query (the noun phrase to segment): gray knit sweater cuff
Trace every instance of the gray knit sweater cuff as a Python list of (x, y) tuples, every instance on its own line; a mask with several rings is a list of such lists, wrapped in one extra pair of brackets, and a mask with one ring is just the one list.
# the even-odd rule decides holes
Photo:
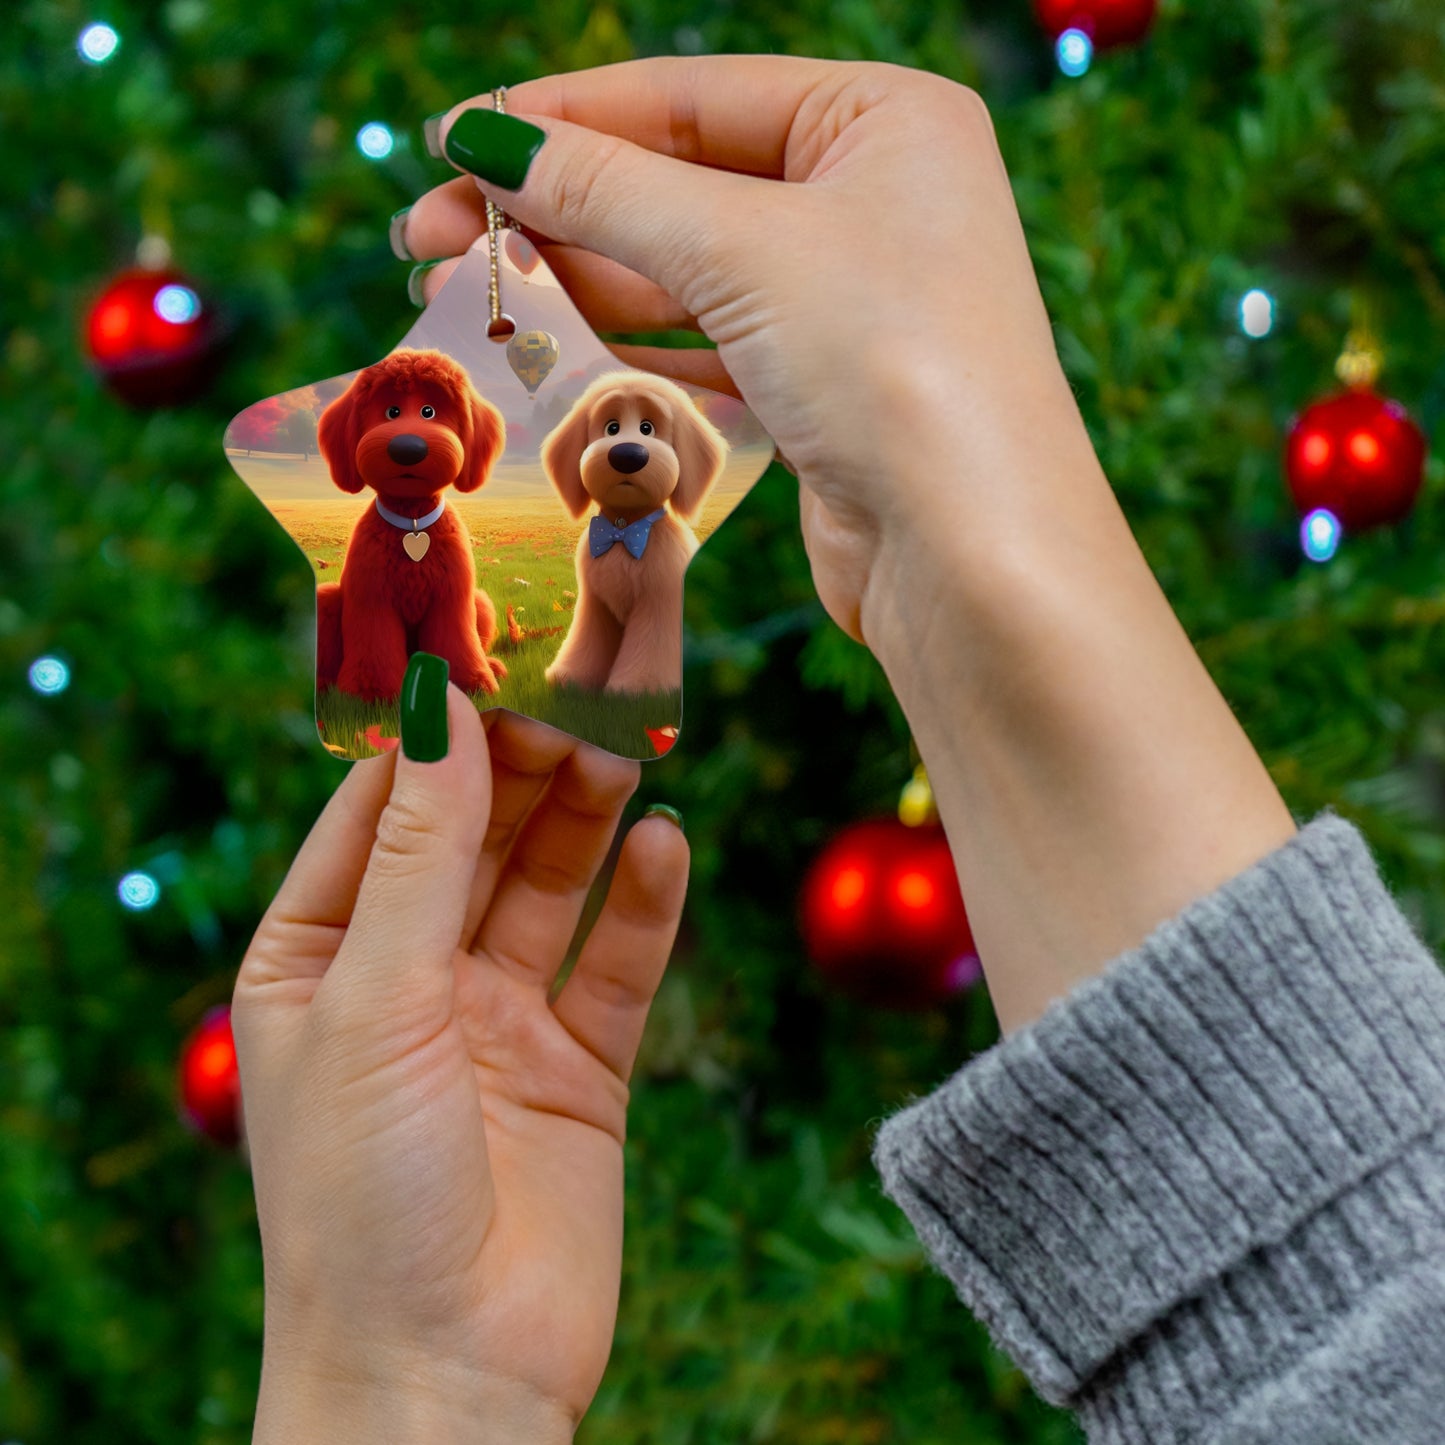
[(1445, 977), (1391, 899), (1365, 842), (1353, 825), (1325, 812), (1273, 853), (1157, 928), (1141, 945), (882, 1125), (873, 1154), (886, 1191), (908, 1215), (934, 1262), (1047, 1400), (1081, 1409), (1095, 1439), (1171, 1441), (1181, 1413), (1219, 1420), (1241, 1388), (1304, 1357), (1329, 1319), (1341, 1319), (1371, 1289), (1379, 1297), (1445, 1241), (1445, 1059)]

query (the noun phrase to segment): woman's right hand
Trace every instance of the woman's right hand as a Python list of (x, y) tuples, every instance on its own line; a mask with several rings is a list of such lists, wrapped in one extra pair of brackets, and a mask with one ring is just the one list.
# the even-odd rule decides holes
[[(802, 524), (816, 588), (831, 616), (878, 655), (927, 763), (1000, 1019), (1006, 1030), (1025, 1022), (1173, 914), (1287, 839), (1295, 826), (1258, 756), (1189, 644), (1132, 536), (1096, 455), (1058, 356), (989, 114), (977, 94), (924, 71), (783, 57), (652, 59), (529, 82), (508, 91), (508, 110), (547, 132), (518, 190), (484, 189), (546, 246), (547, 259), (595, 329), (620, 332), (698, 325), (718, 351), (619, 352), (626, 360), (710, 387), (739, 391), (769, 430), (800, 479)], [(413, 256), (458, 256), (486, 229), (482, 191), (465, 175), (420, 198), (404, 229)], [(445, 138), (468, 107), (492, 107), (482, 94), (441, 118)]]
[[(976, 92), (931, 74), (883, 64), (740, 56), (644, 60), (527, 82), (508, 90), (507, 113), (539, 125), (547, 134), (518, 191), (464, 175), (421, 197), (405, 218), (404, 243), (416, 258), (459, 257), (486, 228), (483, 191), (541, 240), (544, 256), (595, 330), (630, 332), (699, 327), (718, 351), (617, 347), (623, 360), (744, 398), (801, 480), (803, 531), (819, 595), (832, 616), (856, 639), (913, 632), (894, 611), (932, 561), (941, 578), (1048, 518), (1053, 495), (1083, 468), (1109, 493), (1061, 367), (987, 109)], [(486, 93), (453, 107), (439, 123), (443, 143), (465, 109), (493, 106)], [(453, 268), (445, 263), (423, 274), (429, 300)]]

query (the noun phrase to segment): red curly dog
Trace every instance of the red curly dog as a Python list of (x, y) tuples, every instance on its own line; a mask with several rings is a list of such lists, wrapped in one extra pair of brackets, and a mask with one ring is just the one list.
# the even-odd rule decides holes
[(507, 667), (485, 653), (497, 636), (496, 612), (488, 595), (477, 587), (471, 540), (462, 519), (444, 501), (447, 486), (469, 493), (482, 486), (504, 446), (505, 426), (500, 412), (476, 392), (465, 369), (438, 350), (402, 349), (359, 373), (346, 391), (326, 408), (319, 421), (318, 446), (336, 484), (350, 494), (371, 486), (377, 497), (358, 519), (350, 537), (340, 581), (318, 587), (318, 683), (372, 701), (398, 697), (411, 653), (421, 649), (447, 659), (451, 680), (465, 691), (495, 693)]

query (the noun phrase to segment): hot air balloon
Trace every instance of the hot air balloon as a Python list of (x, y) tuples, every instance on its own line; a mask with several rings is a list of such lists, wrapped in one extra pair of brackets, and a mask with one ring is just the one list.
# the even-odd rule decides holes
[(517, 270), (524, 278), (530, 275), (540, 261), (540, 254), (530, 240), (518, 231), (509, 229), (506, 234), (504, 246), (506, 256)]
[(526, 388), (529, 396), (534, 396), (537, 390), (556, 365), (559, 353), (558, 342), (554, 336), (540, 329), (515, 333), (507, 344), (507, 359), (513, 371)]

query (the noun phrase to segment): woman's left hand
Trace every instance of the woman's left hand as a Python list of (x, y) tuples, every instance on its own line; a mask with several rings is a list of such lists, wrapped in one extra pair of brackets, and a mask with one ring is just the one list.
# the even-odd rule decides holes
[(354, 765), (311, 832), (257, 932), (237, 978), (232, 1011), (265, 1265), (266, 1339), (255, 1440), (443, 1438), (545, 1442), (569, 1439), (596, 1392), (612, 1346), (620, 1284), (627, 1079), (678, 927), (689, 856), (680, 828), (651, 816), (628, 832), (602, 912), (555, 1002), (549, 998), (639, 767), (508, 713), (483, 719), (460, 691), (447, 687), (451, 746), (442, 760), (422, 763), (396, 753)]

